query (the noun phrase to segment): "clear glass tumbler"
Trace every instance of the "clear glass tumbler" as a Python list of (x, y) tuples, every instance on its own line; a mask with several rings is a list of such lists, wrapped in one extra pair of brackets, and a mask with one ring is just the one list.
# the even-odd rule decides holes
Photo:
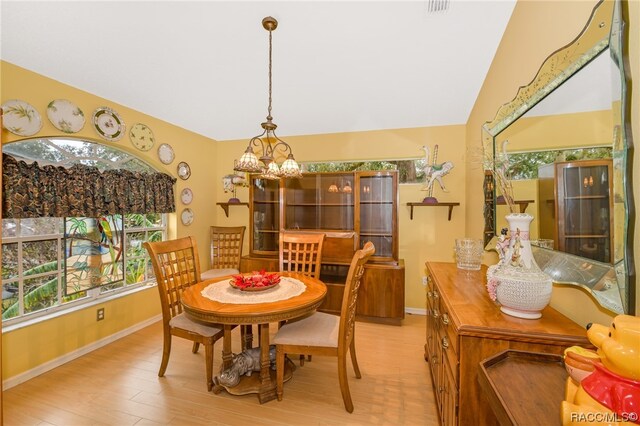
[(464, 270), (480, 270), (481, 266), (482, 256), (484, 249), (484, 245), (482, 239), (465, 238), (455, 239), (455, 247), (457, 267)]

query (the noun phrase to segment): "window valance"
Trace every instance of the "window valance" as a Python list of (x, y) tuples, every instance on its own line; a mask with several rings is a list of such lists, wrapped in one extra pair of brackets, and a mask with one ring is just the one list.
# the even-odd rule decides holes
[(82, 165), (74, 165), (69, 168), (49, 165), (41, 166), (36, 162), (30, 163), (16, 159), (9, 155), (3, 153), (2, 210), (2, 218), (63, 217), (96, 217), (109, 214), (136, 213), (167, 213), (175, 211), (174, 186), (176, 179), (165, 173), (147, 173), (124, 170), (109, 170), (101, 171), (94, 167)]

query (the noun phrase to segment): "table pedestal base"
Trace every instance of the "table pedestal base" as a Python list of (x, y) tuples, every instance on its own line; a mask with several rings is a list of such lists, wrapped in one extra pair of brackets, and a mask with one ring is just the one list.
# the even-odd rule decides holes
[[(271, 380), (263, 385), (260, 372), (253, 372), (251, 376), (242, 375), (238, 384), (232, 387), (220, 384), (217, 375), (214, 379), (213, 393), (217, 394), (224, 390), (233, 395), (245, 395), (254, 393), (258, 394), (260, 404), (273, 400), (277, 398), (276, 391), (276, 370), (269, 370)], [(291, 360), (287, 358), (285, 360), (284, 383), (291, 379), (295, 366)]]

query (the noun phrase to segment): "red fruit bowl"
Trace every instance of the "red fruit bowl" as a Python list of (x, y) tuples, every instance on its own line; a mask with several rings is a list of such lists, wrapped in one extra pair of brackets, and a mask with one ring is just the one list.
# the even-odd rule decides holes
[(249, 275), (234, 275), (230, 282), (229, 282), (231, 286), (242, 291), (265, 291), (278, 285), (280, 281), (280, 276), (276, 273), (268, 273), (261, 271), (260, 273), (256, 272)]

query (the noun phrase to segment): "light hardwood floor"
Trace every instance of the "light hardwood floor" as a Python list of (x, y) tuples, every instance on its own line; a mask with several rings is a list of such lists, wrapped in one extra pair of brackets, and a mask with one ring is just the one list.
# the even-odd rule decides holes
[[(438, 421), (428, 366), (423, 357), (425, 337), (425, 316), (407, 315), (401, 327), (357, 322), (356, 327), (356, 347), (362, 379), (356, 379), (349, 362), (349, 382), (355, 409), (351, 415), (345, 411), (338, 383), (336, 358), (315, 356), (302, 367), (298, 366), (291, 380), (285, 384), (283, 401), (274, 400), (261, 405), (255, 395), (233, 396), (223, 392), (217, 395), (206, 391), (203, 348), (195, 355), (191, 353), (191, 342), (174, 337), (170, 361), (165, 377), (157, 377), (162, 351), (161, 323), (157, 323), (13, 388), (3, 393), (4, 425), (138, 425), (348, 425), (436, 425)], [(215, 346), (214, 372), (219, 370), (222, 345), (220, 341)], [(239, 339), (233, 342), (234, 351), (239, 348)]]

